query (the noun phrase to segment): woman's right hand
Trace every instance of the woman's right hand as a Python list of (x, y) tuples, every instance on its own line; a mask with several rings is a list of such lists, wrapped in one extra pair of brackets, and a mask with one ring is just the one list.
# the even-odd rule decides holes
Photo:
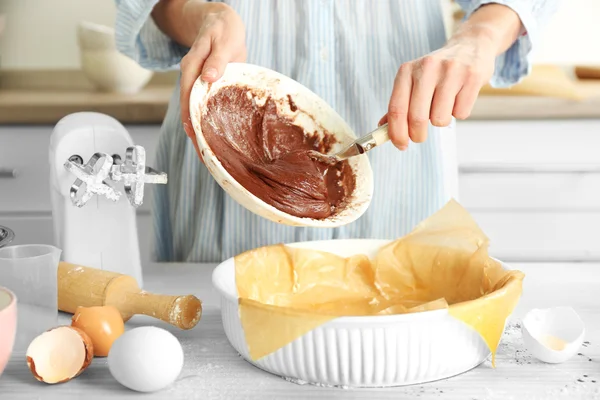
[(246, 62), (245, 27), (241, 18), (230, 6), (222, 3), (213, 3), (190, 1), (183, 7), (183, 14), (190, 18), (196, 18), (191, 23), (197, 24), (198, 28), (196, 37), (188, 53), (181, 61), (180, 98), (181, 113), (184, 130), (193, 142), (199, 157), (201, 157), (195, 135), (190, 118), (189, 99), (194, 82), (201, 76), (204, 82), (213, 82), (217, 80), (223, 75), (226, 65), (230, 62)]

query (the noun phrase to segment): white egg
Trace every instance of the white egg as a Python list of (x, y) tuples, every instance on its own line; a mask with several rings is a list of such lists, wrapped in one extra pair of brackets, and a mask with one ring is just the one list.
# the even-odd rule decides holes
[(523, 320), (522, 327), (522, 332), (524, 343), (528, 351), (535, 357), (541, 361), (548, 363), (560, 363), (565, 361), (572, 357), (579, 349), (583, 342), (585, 331), (583, 322), (576, 312), (571, 307), (558, 307), (546, 309), (534, 309), (528, 312)]
[(130, 389), (141, 392), (153, 392), (163, 389), (175, 381), (182, 370), (184, 358), (183, 349), (177, 338), (169, 332), (161, 328), (148, 326), (135, 328), (127, 331), (118, 338), (113, 344), (107, 358), (109, 369), (113, 377), (121, 384)]

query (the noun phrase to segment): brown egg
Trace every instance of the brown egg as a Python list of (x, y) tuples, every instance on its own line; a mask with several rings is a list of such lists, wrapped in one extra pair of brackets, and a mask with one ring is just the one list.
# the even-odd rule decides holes
[(94, 356), (106, 357), (113, 343), (118, 337), (124, 333), (124, 323), (120, 313), (116, 307), (112, 306), (96, 306), (94, 307), (78, 307), (75, 312), (72, 318), (72, 326), (80, 329), (86, 333), (92, 341), (94, 350)]

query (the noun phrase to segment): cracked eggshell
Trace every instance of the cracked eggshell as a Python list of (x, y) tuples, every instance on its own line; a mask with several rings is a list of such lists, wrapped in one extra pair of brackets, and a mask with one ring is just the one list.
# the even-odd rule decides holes
[(570, 307), (557, 307), (546, 309), (534, 309), (528, 312), (523, 320), (522, 327), (522, 334), (525, 346), (532, 355), (541, 361), (548, 363), (561, 363), (569, 359), (576, 354), (583, 342), (585, 333), (584, 324), (578, 314)]
[(84, 331), (75, 327), (67, 326), (60, 326), (42, 333), (31, 342), (26, 352), (26, 358), (27, 364), (34, 377), (39, 381), (49, 384), (63, 383), (80, 375), (91, 363), (94, 351), (92, 341)]

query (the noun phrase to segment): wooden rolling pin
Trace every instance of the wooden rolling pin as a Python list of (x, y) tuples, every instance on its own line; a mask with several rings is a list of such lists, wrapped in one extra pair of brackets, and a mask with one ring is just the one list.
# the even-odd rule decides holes
[(141, 290), (137, 282), (133, 277), (108, 271), (61, 262), (58, 268), (58, 307), (60, 311), (74, 313), (78, 306), (87, 307), (109, 305), (115, 306), (120, 312), (125, 322), (134, 315), (141, 314), (156, 318), (185, 330), (193, 328), (201, 318), (202, 308), (200, 300), (193, 295), (177, 296), (162, 295), (149, 293)]

